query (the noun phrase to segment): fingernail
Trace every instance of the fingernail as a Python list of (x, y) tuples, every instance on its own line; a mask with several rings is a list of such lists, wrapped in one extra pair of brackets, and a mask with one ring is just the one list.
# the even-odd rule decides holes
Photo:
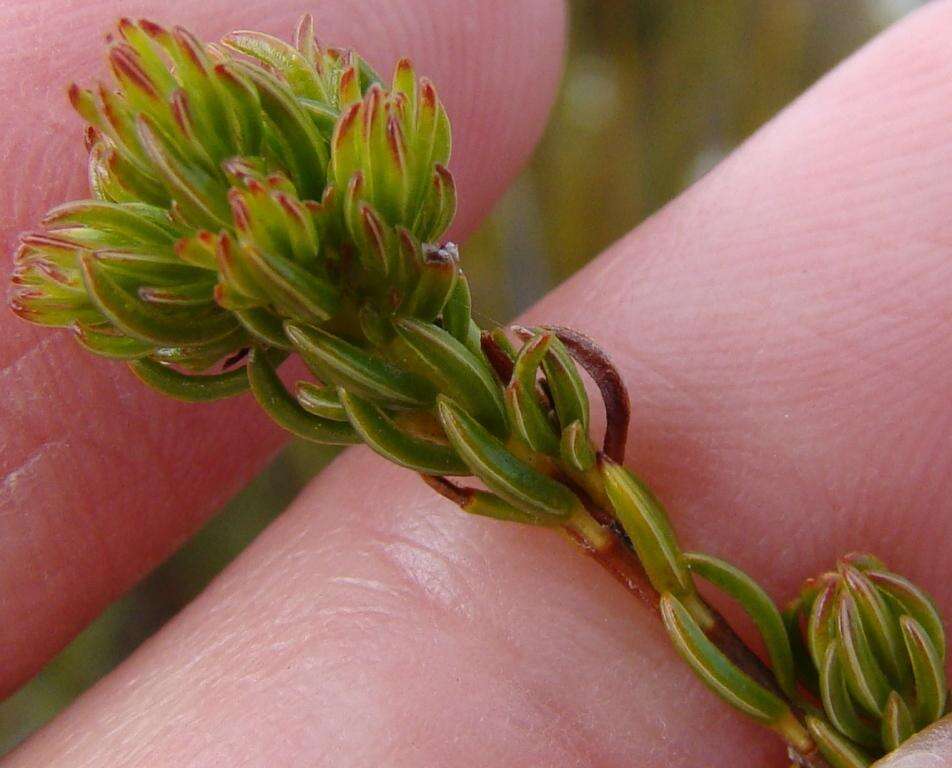
[(874, 764), (871, 768), (939, 768), (952, 765), (952, 716), (947, 716), (909, 739), (901, 747)]

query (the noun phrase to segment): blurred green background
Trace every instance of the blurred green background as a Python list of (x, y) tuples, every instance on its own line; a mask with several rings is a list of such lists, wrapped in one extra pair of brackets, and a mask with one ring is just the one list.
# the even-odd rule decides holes
[[(561, 92), (548, 129), (532, 161), (478, 233), (465, 244), (464, 261), (481, 313), (493, 319), (509, 319), (687, 186), (826, 71), (885, 26), (922, 3), (912, 0), (573, 0), (569, 53)], [(0, 705), (0, 755), (12, 748), (123, 659), (193, 597), (273, 519), (332, 455), (326, 450), (294, 443), (191, 542), (106, 612), (20, 692)]]

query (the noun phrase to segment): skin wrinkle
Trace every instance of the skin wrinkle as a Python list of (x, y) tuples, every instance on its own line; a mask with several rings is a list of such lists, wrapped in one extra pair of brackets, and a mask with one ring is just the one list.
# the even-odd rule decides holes
[[(71, 515), (75, 525), (74, 535), (65, 539), (57, 533), (62, 520), (43, 509), (21, 521), (11, 516), (5, 528), (6, 546), (22, 550), (26, 556), (20, 558), (27, 563), (26, 573), (43, 575), (30, 590), (30, 579), (24, 580), (23, 572), (9, 575), (10, 589), (5, 591), (4, 608), (15, 615), (33, 618), (37, 600), (54, 600), (60, 609), (70, 611), (85, 610), (81, 604), (72, 606), (62, 599), (63, 574), (76, 560), (77, 543), (93, 565), (85, 573), (91, 583), (108, 583), (114, 568), (113, 549), (107, 546), (103, 533), (95, 524), (92, 516), (79, 508)], [(49, 480), (49, 467), (58, 460), (73, 453), (71, 445), (64, 441), (44, 441), (36, 450), (29, 461), (7, 477), (0, 495), (0, 501), (12, 508), (26, 506), (36, 487)], [(25, 634), (19, 638), (11, 636), (9, 641), (13, 647), (24, 648), (29, 639)], [(82, 493), (85, 486), (79, 478), (75, 492)], [(22, 537), (26, 537), (32, 546), (22, 547)]]
[[(417, 594), (417, 600), (423, 599), (424, 603), (430, 606), (430, 613), (436, 617), (451, 618), (451, 626), (467, 627), (472, 624), (458, 616), (454, 619), (454, 612), (449, 605), (443, 602), (434, 603), (425, 584), (414, 579), (411, 583)], [(387, 756), (401, 751), (400, 742), (393, 741), (387, 751), (380, 755), (379, 759), (386, 760)], [(427, 621), (427, 626), (438, 632), (439, 621)], [(400, 611), (394, 611), (395, 616), (404, 612)], [(485, 631), (486, 627), (482, 626), (481, 633)], [(432, 556), (432, 549), (427, 554)], [(399, 564), (398, 569), (403, 570)]]
[[(31, 389), (19, 396), (14, 383), (24, 372), (27, 367), (36, 367), (45, 372), (47, 381), (54, 380), (50, 374), (55, 373), (55, 366), (50, 357), (51, 344), (48, 339), (33, 351), (26, 351), (0, 372), (0, 386), (4, 392), (11, 393), (4, 399), (0, 410), (0, 414), (5, 414), (16, 410), (25, 411), (41, 406), (43, 398), (37, 390)], [(11, 419), (3, 418), (0, 422), (0, 445), (4, 449), (0, 453), (0, 474), (6, 475), (14, 471), (28, 459), (36, 454), (40, 446), (51, 441), (49, 434), (37, 434), (16, 428)], [(14, 442), (18, 439), (28, 442), (19, 452)], [(9, 427), (2, 426), (9, 421)]]
[[(396, 537), (391, 537), (389, 541), (380, 543), (377, 551), (397, 568), (408, 584), (412, 584), (435, 607), (451, 611), (463, 617), (468, 613), (467, 605), (472, 596), (472, 591), (466, 583), (458, 577), (465, 575), (465, 571), (447, 554), (440, 554), (436, 548)], [(464, 583), (456, 584), (457, 580)]]
[[(16, 378), (18, 370), (28, 367), (34, 359), (43, 359), (49, 347), (53, 344), (54, 338), (48, 334), (43, 334), (39, 339), (36, 345), (25, 349), (16, 349), (9, 360), (4, 361), (0, 370), (0, 385), (6, 391), (13, 390), (13, 386), (7, 386), (7, 380)], [(5, 347), (0, 347), (0, 353), (5, 352)]]
[[(500, 696), (499, 701), (508, 701), (512, 699), (508, 692), (502, 692), (498, 695)], [(353, 759), (357, 760), (357, 764), (361, 764), (361, 755), (359, 751), (354, 755), (350, 755)], [(259, 578), (257, 574), (252, 574), (250, 579), (251, 583), (257, 584)], [(516, 764), (534, 765), (535, 763), (528, 760), (524, 762), (517, 761)], [(247, 609), (235, 609), (240, 610), (244, 613), (250, 612), (251, 614), (255, 613), (254, 609), (250, 609), (250, 611)], [(140, 694), (148, 698), (149, 696), (148, 691), (141, 691), (140, 687)], [(584, 561), (580, 563), (571, 562), (573, 566), (582, 564), (586, 565), (590, 565)], [(196, 607), (196, 613), (200, 614), (203, 612), (201, 606)], [(194, 676), (198, 671), (193, 669), (189, 671), (189, 675)], [(298, 570), (295, 572), (302, 574), (302, 575), (308, 573), (306, 569), (302, 571)], [(281, 539), (280, 534), (275, 533), (275, 536), (279, 542)], [(438, 510), (432, 510), (430, 514), (438, 514)], [(306, 590), (308, 593), (313, 594), (315, 590), (311, 589), (310, 590)], [(275, 665), (278, 665), (280, 661), (276, 660), (272, 663)], [(611, 658), (617, 656), (617, 652), (608, 657)], [(302, 620), (306, 622), (308, 621), (307, 617), (302, 617)], [(237, 649), (232, 648), (231, 653), (237, 652)], [(239, 590), (235, 588), (235, 592), (240, 594)], [(171, 685), (173, 686), (176, 684), (172, 681)], [(319, 706), (319, 704), (315, 702), (315, 706)], [(296, 589), (293, 591), (297, 592), (300, 591)], [(348, 678), (352, 677), (352, 675), (348, 675)], [(355, 682), (351, 680), (351, 685)], [(547, 668), (543, 665), (542, 669)], [(657, 631), (657, 628), (654, 628), (654, 631)], [(408, 484), (404, 483), (404, 487)], [(326, 642), (326, 638), (324, 638), (325, 644)], [(507, 696), (510, 698), (502, 698)], [(604, 764), (612, 764), (607, 762)], [(468, 523), (471, 521), (465, 521)], [(346, 474), (346, 469), (344, 471)], [(702, 696), (704, 695), (702, 691)], [(280, 686), (277, 687), (280, 689)], [(417, 493), (420, 491), (416, 491)]]
[[(380, 544), (389, 561), (402, 573), (407, 583), (433, 612), (444, 619), (456, 617), (454, 623), (462, 632), (477, 629), (482, 636), (491, 635), (487, 644), (497, 648), (506, 646), (510, 670), (518, 670), (525, 655), (519, 652), (509, 633), (509, 624), (491, 621), (477, 624), (468, 607), (475, 602), (471, 589), (455, 593), (455, 601), (446, 596), (434, 597), (432, 581), (435, 570), (424, 565), (420, 561), (437, 561), (451, 566), (449, 573), (455, 574), (460, 582), (468, 582), (467, 569), (457, 566), (458, 553), (452, 548), (443, 554), (434, 546), (422, 545), (406, 537), (380, 532), (380, 540), (365, 541), (364, 546)], [(559, 765), (595, 765), (608, 764), (599, 757), (598, 739), (577, 713), (562, 704), (545, 689), (544, 681), (539, 684), (528, 684), (523, 693), (525, 700), (548, 726), (545, 730), (546, 741), (553, 740), (564, 747), (564, 757), (560, 757)], [(423, 557), (409, 560), (393, 553), (394, 542), (402, 544)], [(441, 517), (426, 517), (420, 521), (427, 529), (439, 528), (431, 522), (439, 521)], [(395, 742), (390, 751), (377, 758), (384, 761), (401, 747)], [(377, 611), (387, 617), (395, 616), (397, 612)], [(352, 615), (350, 610), (338, 610), (334, 614)], [(352, 584), (357, 580), (362, 587), (364, 581), (350, 578), (347, 583)], [(519, 677), (514, 671), (510, 671), (507, 677)], [(375, 591), (379, 591), (379, 582), (374, 581)], [(351, 603), (352, 599), (343, 599), (344, 604)], [(391, 597), (391, 590), (381, 590)], [(571, 755), (572, 763), (565, 762)], [(381, 460), (372, 457), (371, 462)]]

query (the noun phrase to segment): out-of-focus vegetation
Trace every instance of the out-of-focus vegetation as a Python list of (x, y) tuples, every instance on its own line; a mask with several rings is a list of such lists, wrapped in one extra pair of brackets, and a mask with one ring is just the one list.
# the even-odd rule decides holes
[[(476, 293), (475, 303), (486, 318), (508, 319), (593, 258), (597, 253), (687, 186), (826, 71), (887, 24), (921, 3), (911, 0), (574, 0), (569, 54), (562, 89), (547, 132), (533, 160), (479, 232), (464, 246), (464, 260)], [(197, 537), (86, 630), (30, 684), (0, 706), (0, 755), (28, 735), (114, 666), (193, 597), (277, 515), (331, 456), (327, 451), (297, 442), (284, 451), (266, 472), (237, 497)]]

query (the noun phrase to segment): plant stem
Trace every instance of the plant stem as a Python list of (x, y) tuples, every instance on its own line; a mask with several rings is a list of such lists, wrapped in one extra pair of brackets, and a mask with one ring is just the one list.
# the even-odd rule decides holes
[[(650, 581), (630, 539), (615, 516), (598, 472), (578, 472), (558, 461), (553, 474), (577, 495), (587, 511), (575, 515), (562, 526), (563, 533), (604, 568), (634, 596), (660, 616), (660, 595)], [(790, 758), (802, 768), (829, 768), (802, 723), (800, 710), (779, 687), (770, 669), (743, 641), (723, 617), (700, 597), (692, 595), (692, 604), (687, 606), (710, 641), (739, 669), (786, 703), (791, 710), (789, 727), (782, 729), (782, 736), (789, 749)], [(609, 357), (587, 336), (571, 329), (557, 326), (546, 326), (566, 347), (573, 358), (592, 378), (600, 392), (606, 410), (606, 424), (602, 452), (618, 464), (624, 461), (630, 415), (630, 403), (624, 381)], [(481, 334), (481, 346), (486, 359), (504, 385), (510, 380), (513, 370), (512, 360), (497, 344), (491, 333)], [(424, 477), (424, 481), (442, 495), (464, 508), (472, 497), (473, 490), (457, 486), (444, 478)], [(524, 340), (530, 339), (535, 332), (520, 326), (511, 327)]]
[[(660, 596), (651, 584), (628, 538), (611, 515), (599, 509), (590, 506), (589, 511), (608, 536), (588, 536), (579, 526), (563, 527), (566, 536), (620, 582), (634, 597), (660, 615), (659, 608)], [(779, 688), (769, 668), (743, 641), (719, 612), (701, 599), (701, 604), (712, 617), (710, 626), (704, 628), (707, 636), (736, 666), (787, 703), (794, 713), (800, 710)], [(792, 760), (803, 768), (829, 768), (828, 764), (814, 747), (810, 748), (799, 738), (786, 739)]]

